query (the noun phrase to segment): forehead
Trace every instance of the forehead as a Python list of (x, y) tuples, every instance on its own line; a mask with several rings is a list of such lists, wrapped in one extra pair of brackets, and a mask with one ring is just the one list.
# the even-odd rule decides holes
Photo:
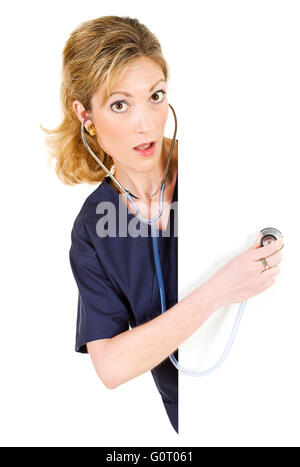
[(139, 57), (127, 65), (122, 69), (120, 74), (114, 77), (110, 86), (102, 85), (98, 89), (92, 98), (92, 103), (94, 99), (104, 104), (111, 94), (117, 92), (125, 92), (134, 95), (140, 92), (149, 92), (149, 90), (155, 83), (161, 79), (165, 79), (164, 74), (159, 64), (147, 57)]
[(150, 81), (151, 82), (156, 79), (157, 80), (160, 78), (164, 78), (164, 74), (159, 64), (147, 57), (140, 57), (127, 65), (125, 69), (122, 72), (120, 78), (115, 81), (113, 85), (112, 90), (118, 89), (123, 86), (136, 86), (143, 87), (143, 83), (146, 88)]

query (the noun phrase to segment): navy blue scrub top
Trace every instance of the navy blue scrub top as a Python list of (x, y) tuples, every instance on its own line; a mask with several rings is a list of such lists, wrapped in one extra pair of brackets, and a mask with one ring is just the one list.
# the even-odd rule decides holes
[[(137, 219), (136, 230), (140, 227), (148, 229), (148, 237), (119, 236), (119, 194), (109, 183), (111, 177), (107, 176), (101, 184), (88, 196), (75, 220), (71, 234), (71, 245), (69, 253), (71, 268), (78, 287), (78, 299), (75, 352), (87, 353), (86, 343), (95, 340), (112, 337), (137, 326), (162, 314), (154, 260), (150, 225), (142, 223)], [(165, 236), (159, 231), (158, 242), (162, 272), (165, 286), (166, 311), (178, 303), (178, 238), (173, 233), (178, 231), (177, 217), (171, 208), (169, 219), (170, 236)], [(178, 434), (178, 372), (168, 357), (151, 371), (154, 381), (162, 399), (167, 414), (174, 429)], [(114, 203), (116, 214), (116, 236), (98, 236), (96, 229), (96, 225), (102, 215), (107, 215), (107, 210), (97, 215), (96, 210), (97, 204), (104, 201)], [(120, 195), (129, 223), (135, 215), (129, 211)], [(178, 201), (178, 175), (172, 202)], [(178, 361), (178, 348), (173, 354)]]

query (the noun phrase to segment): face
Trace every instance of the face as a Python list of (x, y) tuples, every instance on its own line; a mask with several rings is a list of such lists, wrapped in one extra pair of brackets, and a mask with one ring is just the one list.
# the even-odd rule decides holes
[[(92, 96), (90, 115), (96, 129), (98, 142), (105, 152), (113, 158), (115, 165), (137, 171), (144, 172), (151, 170), (159, 164), (162, 151), (165, 125), (168, 117), (169, 108), (167, 98), (167, 87), (161, 67), (154, 61), (146, 57), (140, 57), (130, 64), (123, 76), (115, 85), (111, 92), (116, 94), (110, 96), (104, 104), (104, 95), (102, 87)], [(133, 148), (149, 141), (155, 141), (155, 150), (153, 154), (148, 156), (142, 155)]]

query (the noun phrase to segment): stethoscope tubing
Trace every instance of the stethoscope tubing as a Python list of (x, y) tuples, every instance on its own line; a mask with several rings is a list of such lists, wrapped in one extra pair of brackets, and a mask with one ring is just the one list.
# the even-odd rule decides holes
[[(236, 318), (229, 338), (226, 346), (221, 356), (215, 364), (210, 368), (206, 370), (202, 371), (190, 370), (186, 368), (179, 364), (173, 353), (169, 357), (169, 358), (176, 369), (180, 371), (184, 374), (189, 376), (198, 377), (202, 377), (207, 376), (217, 370), (224, 362), (228, 356), (235, 340), (236, 336), (244, 311), (247, 301), (245, 301), (240, 303), (239, 311)], [(164, 283), (161, 268), (158, 245), (156, 228), (153, 224), (151, 229), (155, 264), (159, 292), (161, 305), (161, 313), (163, 314), (166, 310), (166, 304)]]
[(158, 213), (154, 217), (149, 219), (142, 216), (131, 195), (117, 180), (109, 170), (105, 166), (101, 161), (91, 149), (86, 141), (84, 133), (84, 126), (85, 122), (89, 120), (89, 118), (84, 119), (81, 124), (81, 137), (84, 144), (86, 148), (92, 156), (98, 163), (113, 181), (121, 191), (128, 199), (133, 207), (139, 220), (144, 223), (148, 224), (155, 223), (161, 216), (163, 211), (164, 195), (167, 177), (170, 169), (171, 158), (172, 158), (176, 135), (177, 133), (177, 119), (175, 111), (171, 105), (172, 104), (168, 104), (172, 111), (174, 116), (175, 122), (175, 128), (169, 153), (167, 164), (164, 177), (160, 188), (159, 207)]
[[(159, 205), (159, 211), (154, 217), (149, 219), (142, 216), (131, 194), (122, 186), (91, 149), (86, 141), (84, 134), (84, 125), (88, 118), (81, 123), (81, 138), (86, 148), (92, 156), (99, 164), (125, 196), (126, 196), (133, 207), (139, 220), (144, 223), (151, 225), (151, 234), (152, 240), (156, 274), (158, 284), (161, 307), (161, 313), (166, 313), (166, 302), (164, 282), (161, 268), (157, 236), (159, 232), (155, 225), (156, 221), (161, 217), (163, 210), (164, 197), (166, 182), (170, 166), (171, 159), (173, 152), (177, 130), (177, 120), (175, 112), (172, 106), (169, 103), (169, 105), (173, 112), (175, 120), (175, 129), (169, 154), (167, 166), (160, 190)], [(237, 332), (247, 301), (241, 303), (230, 337), (223, 353), (218, 361), (210, 369), (203, 371), (195, 371), (184, 368), (176, 359), (173, 353), (168, 357), (176, 369), (189, 376), (204, 376), (208, 375), (220, 367), (227, 357), (231, 349), (236, 336)]]

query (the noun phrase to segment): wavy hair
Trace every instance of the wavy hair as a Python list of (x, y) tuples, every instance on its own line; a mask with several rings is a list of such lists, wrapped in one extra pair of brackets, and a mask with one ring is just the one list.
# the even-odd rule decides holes
[[(67, 185), (73, 185), (81, 183), (95, 184), (103, 181), (107, 174), (97, 162), (88, 153), (81, 138), (81, 124), (73, 108), (73, 101), (78, 100), (84, 105), (86, 112), (91, 110), (90, 100), (99, 87), (103, 85), (104, 93), (104, 100), (106, 101), (114, 85), (120, 78), (130, 63), (139, 57), (149, 57), (161, 66), (166, 82), (170, 79), (168, 65), (163, 56), (161, 46), (155, 35), (135, 18), (114, 16), (103, 16), (98, 18), (81, 23), (70, 35), (64, 47), (62, 55), (62, 78), (60, 90), (60, 98), (63, 114), (62, 121), (55, 129), (47, 129), (40, 125), (41, 129), (46, 133), (45, 144), (51, 160), (56, 159), (55, 171), (60, 180)], [(113, 167), (113, 159), (101, 148), (96, 139), (86, 133), (85, 137), (92, 150), (110, 171)]]

